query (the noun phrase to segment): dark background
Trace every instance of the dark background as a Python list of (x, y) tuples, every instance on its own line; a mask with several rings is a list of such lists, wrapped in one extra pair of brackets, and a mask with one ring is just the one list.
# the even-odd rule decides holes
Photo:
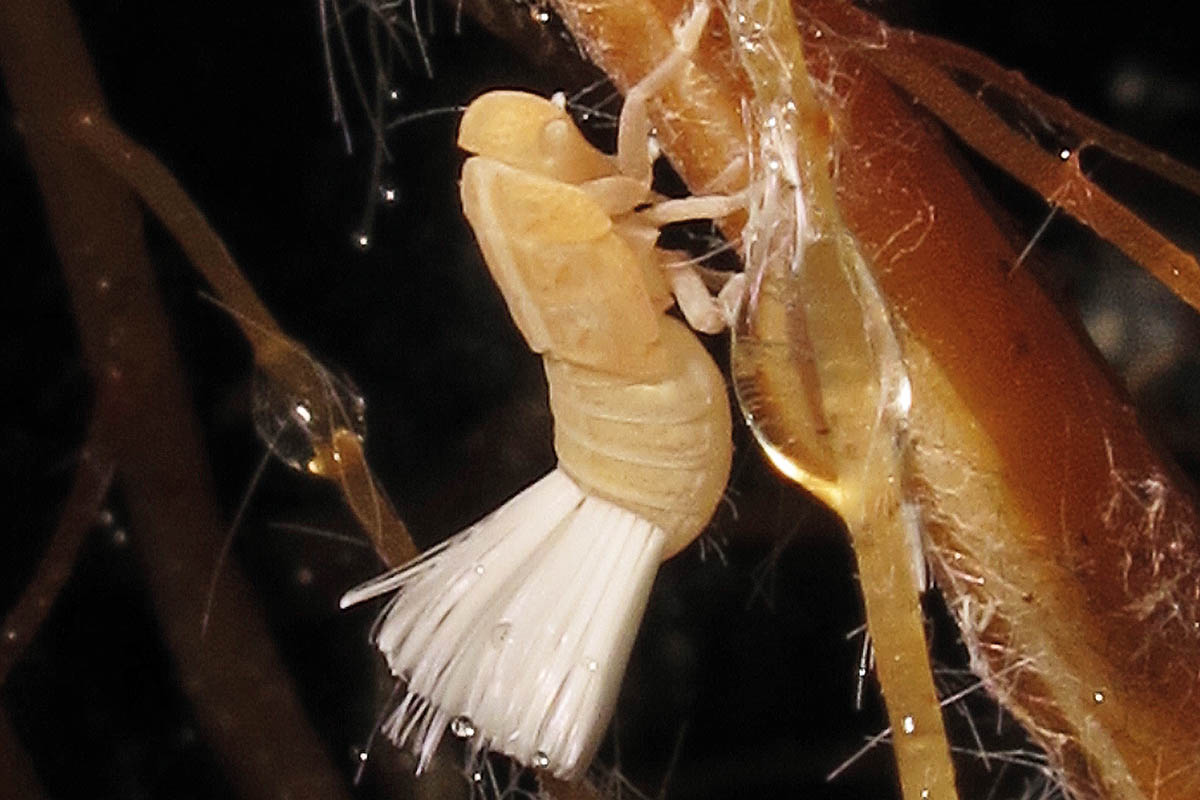
[[(356, 152), (349, 157), (331, 115), (314, 3), (87, 1), (76, 6), (115, 120), (162, 159), (205, 212), (280, 323), (327, 365), (351, 377), (367, 400), (370, 461), (422, 546), (455, 532), (546, 471), (553, 463), (539, 361), (524, 350), (458, 212), (453, 113), (414, 121), (392, 132), (381, 180), (399, 194), (364, 227), (364, 209), (373, 190), (370, 138), (337, 56)], [(733, 487), (702, 555), (696, 546), (662, 568), (626, 682), (613, 740), (602, 753), (638, 790), (655, 797), (668, 773), (670, 798), (758, 797), (887, 798), (893, 793), (889, 751), (879, 747), (830, 784), (822, 778), (884, 725), (872, 684), (854, 710), (859, 639), (847, 637), (862, 621), (850, 552), (835, 522), (770, 475), (740, 431)], [(43, 630), (0, 692), (6, 713), (50, 796), (65, 798), (216, 798), (233, 796), (220, 762), (198, 729), (157, 628), (130, 530), (116, 493)], [(0, 470), (11, 495), (0, 555), (0, 607), (9, 608), (38, 560), (71, 474), (90, 394), (67, 303), (8, 103), (0, 99), (0, 258), (3, 264), (1, 373), (9, 410), (0, 417)], [(1195, 40), (1177, 3), (1152, 2), (1126, 6), (1044, 0), (973, 3), (868, 3), (892, 20), (978, 47), (1079, 108), (1199, 166), (1200, 78), (1191, 61)], [(363, 546), (282, 530), (279, 523), (301, 523), (357, 538), (355, 523), (328, 488), (274, 463), (267, 468), (232, 552), (253, 583), (316, 729), (348, 779), (385, 695), (382, 671), (366, 640), (371, 610), (336, 611), (339, 593), (379, 570), (374, 554)], [(1134, 331), (1153, 329), (1159, 338), (1126, 337), (1112, 348), (1156, 430), (1187, 467), (1200, 463), (1196, 420), (1195, 319), (1145, 292), (1134, 271), (1069, 223), (1056, 223), (1044, 242), (1065, 268), (1048, 276), (1057, 290), (1093, 314), (1113, 310)], [(188, 371), (226, 517), (230, 519), (263, 451), (250, 419), (252, 363), (227, 315), (198, 296), (204, 287), (161, 230), (150, 228), (162, 289)], [(456, 106), (493, 86), (580, 89), (581, 67), (532, 63), (466, 21), (456, 35), (451, 12), (438, 6), (430, 42), (434, 78), (398, 67), (390, 115)], [(1039, 796), (1037, 771), (962, 758), (964, 798)], [(953, 631), (932, 601), (935, 645), (950, 688), (966, 685)], [(979, 699), (968, 710), (993, 749), (1020, 743), (1012, 722)], [(1151, 202), (1145, 209), (1195, 252), (1195, 207)], [(389, 766), (406, 758), (383, 744), (374, 750), (359, 796), (387, 797)], [(998, 193), (1033, 230), (1041, 212), (1029, 196), (991, 175)], [(954, 745), (976, 747), (962, 715), (950, 713)], [(1122, 184), (1133, 201), (1166, 197), (1132, 182)], [(351, 241), (369, 228), (371, 244), (365, 251)], [(1163, 359), (1163, 343), (1180, 343)]]

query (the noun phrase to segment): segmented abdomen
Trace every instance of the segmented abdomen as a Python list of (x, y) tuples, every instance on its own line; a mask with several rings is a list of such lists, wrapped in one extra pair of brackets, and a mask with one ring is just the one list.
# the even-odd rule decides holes
[(667, 354), (664, 375), (651, 382), (642, 382), (547, 357), (545, 364), (555, 425), (555, 447), (561, 467), (585, 488), (640, 515), (661, 527), (668, 535), (663, 557), (669, 557), (690, 543), (708, 523), (722, 495), (729, 473), (731, 457), (731, 420), (724, 379), (704, 347), (686, 327), (672, 318), (663, 318), (660, 343)]

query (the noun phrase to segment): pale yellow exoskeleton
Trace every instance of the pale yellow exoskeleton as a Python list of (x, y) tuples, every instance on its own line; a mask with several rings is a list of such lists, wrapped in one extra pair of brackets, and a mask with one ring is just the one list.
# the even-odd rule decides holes
[(460, 124), (459, 145), (471, 154), (462, 171), (462, 202), (487, 263), (525, 340), (544, 360), (555, 427), (556, 469), (484, 519), (417, 561), (347, 594), (343, 606), (399, 589), (378, 624), (375, 640), (396, 676), (407, 682), (407, 695), (383, 729), (393, 740), (411, 746), (424, 769), (447, 727), (477, 751), (493, 749), (568, 779), (586, 769), (603, 735), (658, 564), (692, 542), (706, 526), (724, 492), (731, 461), (731, 422), (725, 380), (689, 327), (664, 314), (674, 295), (688, 320), (698, 329), (716, 331), (726, 326), (742, 282), (735, 280), (714, 300), (694, 271), (655, 246), (659, 226), (677, 220), (719, 217), (739, 208), (740, 199), (720, 196), (658, 201), (649, 186), (652, 160), (645, 103), (684, 70), (709, 15), (703, 4), (679, 26), (676, 51), (629, 93), (621, 116), (617, 156), (607, 156), (585, 141), (560, 102), (514, 91), (493, 91), (472, 102)]

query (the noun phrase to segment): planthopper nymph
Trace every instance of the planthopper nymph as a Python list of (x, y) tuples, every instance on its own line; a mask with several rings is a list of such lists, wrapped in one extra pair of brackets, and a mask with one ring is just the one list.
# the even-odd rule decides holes
[(515, 91), (494, 91), (477, 98), (463, 115), (457, 143), (470, 154), (460, 177), (463, 209), (516, 324), (531, 349), (544, 357), (558, 467), (491, 514), (417, 560), (346, 594), (343, 606), (398, 590), (378, 622), (374, 638), (394, 674), (407, 684), (406, 695), (383, 729), (393, 740), (412, 747), (423, 770), (447, 728), (477, 751), (495, 750), (568, 779), (586, 770), (605, 730), (658, 564), (683, 549), (703, 531), (724, 492), (731, 461), (731, 417), (724, 377), (690, 328), (665, 314), (674, 298), (693, 327), (716, 333), (730, 320), (742, 282), (735, 277), (714, 299), (698, 275), (678, 254), (655, 248), (659, 226), (674, 221), (721, 217), (740, 208), (740, 198), (716, 195), (658, 202), (650, 187), (652, 160), (645, 101), (680, 75), (707, 21), (709, 7), (701, 5), (678, 26), (675, 52), (630, 92), (620, 120), (617, 155), (607, 156), (585, 141), (561, 102)]

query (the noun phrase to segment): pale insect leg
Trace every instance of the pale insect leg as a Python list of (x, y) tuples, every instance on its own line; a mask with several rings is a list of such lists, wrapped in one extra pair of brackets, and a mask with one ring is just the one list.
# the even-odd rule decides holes
[[(635, 208), (648, 194), (651, 181), (651, 166), (656, 155), (650, 145), (650, 125), (647, 108), (649, 99), (664, 88), (682, 70), (696, 50), (710, 12), (710, 5), (702, 0), (675, 32), (676, 47), (669, 56), (629, 91), (619, 119), (617, 161), (620, 175), (589, 181), (584, 187), (597, 203), (610, 214), (622, 214)], [(691, 328), (706, 333), (718, 333), (727, 327), (739, 305), (745, 282), (741, 275), (730, 278), (715, 298), (710, 294), (702, 279), (690, 265), (661, 264), (679, 306)], [(636, 222), (654, 230), (671, 222), (724, 217), (745, 207), (744, 196), (738, 194), (705, 196), (666, 200), (635, 214)], [(565, 97), (555, 96), (557, 103), (565, 103)]]
[[(664, 88), (682, 70), (696, 50), (710, 12), (708, 2), (699, 2), (675, 34), (676, 46), (673, 52), (648, 75), (629, 91), (619, 120), (617, 161), (622, 176), (633, 178), (643, 186), (649, 186), (654, 155), (650, 143), (650, 124), (647, 111), (649, 99)], [(704, 333), (717, 333), (726, 328), (738, 306), (744, 286), (744, 276), (733, 276), (715, 298), (709, 293), (701, 278), (690, 265), (663, 267), (679, 307), (691, 327)], [(673, 222), (724, 217), (745, 207), (742, 195), (714, 195), (667, 200), (656, 204), (637, 214), (638, 219), (656, 228)]]
[(679, 307), (690, 327), (700, 332), (711, 334), (719, 333), (731, 324), (739, 308), (744, 291), (746, 279), (744, 273), (732, 274), (714, 298), (698, 272), (691, 264), (674, 265), (664, 264), (663, 268)]
[(696, 5), (691, 14), (675, 33), (676, 47), (660, 64), (628, 91), (618, 124), (618, 167), (621, 174), (639, 180), (647, 188), (650, 184), (653, 159), (650, 143), (651, 126), (647, 110), (648, 101), (666, 86), (686, 66), (697, 47), (711, 9), (706, 0), (701, 0)]
[[(745, 276), (741, 273), (734, 274), (728, 279), (715, 297), (709, 291), (703, 280), (691, 264), (675, 262), (662, 265), (680, 309), (688, 323), (694, 330), (711, 334), (719, 333), (730, 325), (740, 305), (745, 285)], [(745, 207), (745, 197), (740, 193), (732, 195), (713, 195), (666, 200), (638, 213), (638, 219), (656, 228), (675, 222), (699, 219), (721, 218)]]
[(676, 222), (701, 219), (714, 219), (727, 216), (746, 207), (743, 193), (730, 195), (712, 195), (688, 197), (661, 201), (638, 213), (638, 218), (656, 227)]

